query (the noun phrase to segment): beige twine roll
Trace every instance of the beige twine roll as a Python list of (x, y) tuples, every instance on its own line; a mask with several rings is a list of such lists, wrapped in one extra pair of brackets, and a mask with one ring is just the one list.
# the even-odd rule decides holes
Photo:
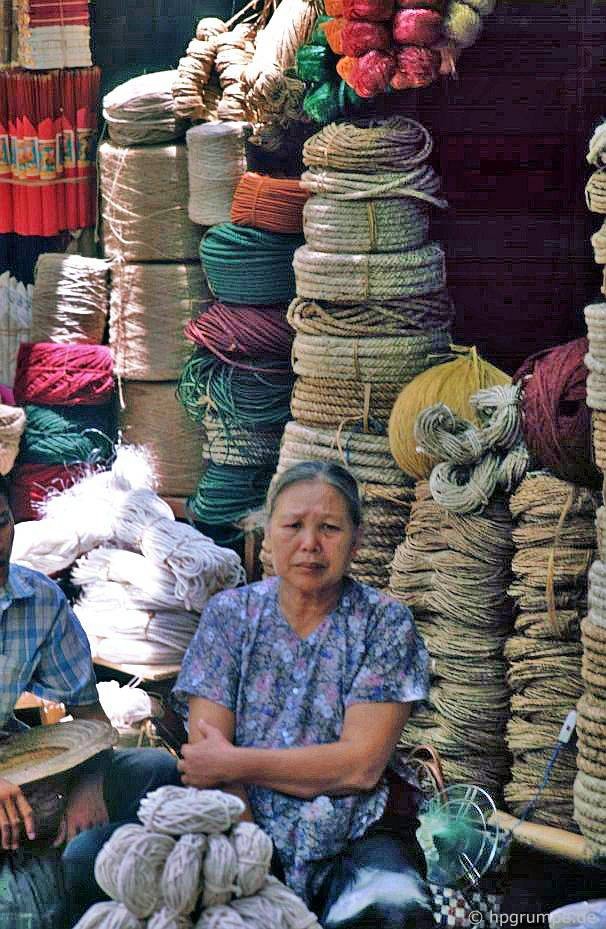
[(453, 305), (447, 291), (443, 290), (430, 295), (415, 297), (398, 301), (367, 302), (346, 306), (341, 306), (325, 301), (316, 301), (295, 297), (289, 306), (287, 317), (289, 324), (299, 333), (310, 335), (326, 335), (347, 338), (381, 336), (404, 336), (435, 328), (448, 328), (453, 319)]
[(147, 146), (136, 148), (122, 148), (107, 142), (99, 147), (99, 163), (102, 204), (104, 249), (108, 256), (126, 261), (180, 261), (197, 259), (202, 230), (190, 221), (186, 207), (188, 192), (187, 155), (185, 145)]
[(109, 335), (115, 374), (123, 378), (141, 381), (177, 380), (191, 352), (191, 345), (183, 335), (183, 329), (187, 322), (197, 317), (212, 299), (200, 266), (172, 263), (126, 264), (117, 263), (113, 267)]
[(606, 221), (600, 227), (591, 237), (591, 241), (594, 251), (595, 262), (602, 265), (606, 264)]
[(109, 263), (104, 260), (64, 254), (45, 253), (40, 256), (35, 266), (35, 283), (32, 299), (32, 310), (31, 341), (39, 342), (100, 344), (103, 340), (109, 307)]
[(595, 460), (596, 464), (601, 470), (606, 471), (606, 412), (594, 410), (592, 413), (592, 437)]
[(273, 843), (269, 836), (260, 829), (256, 824), (248, 822), (240, 822), (231, 830), (230, 839), (234, 847), (237, 859), (237, 874), (236, 879), (237, 895), (245, 897), (257, 894), (264, 885), (269, 874), (273, 851)]
[(291, 409), (293, 417), (303, 425), (321, 428), (338, 428), (341, 423), (349, 421), (361, 421), (366, 428), (371, 420), (387, 425), (392, 408), (401, 388), (401, 383), (379, 383), (365, 384), (358, 381), (348, 381), (325, 378), (309, 378), (300, 376), (296, 379), (291, 398)]
[(227, 904), (232, 898), (236, 890), (236, 880), (238, 873), (238, 862), (235, 849), (226, 835), (213, 834), (208, 836), (207, 843), (207, 853), (203, 862), (203, 872), (204, 878), (202, 898), (203, 907)]
[(206, 123), (193, 127), (186, 133), (189, 179), (188, 215), (193, 222), (208, 226), (231, 221), (231, 207), (234, 193), (240, 179), (246, 170), (245, 142), (251, 130), (250, 124), (243, 122)]
[(176, 382), (145, 382), (129, 381), (123, 383), (124, 408), (120, 413), (120, 424), (126, 444), (143, 445), (149, 453), (157, 482), (157, 493), (166, 496), (187, 496), (194, 492), (202, 471), (203, 435), (189, 419), (175, 395)]
[(103, 116), (107, 124), (110, 139), (117, 145), (155, 144), (168, 142), (181, 137), (185, 132), (185, 122), (175, 115), (175, 105), (172, 93), (172, 87), (177, 77), (177, 71), (171, 70), (140, 75), (118, 86), (103, 98)]
[(189, 916), (176, 913), (168, 908), (162, 908), (152, 915), (147, 923), (147, 929), (193, 929), (193, 924)]
[(390, 299), (410, 295), (422, 295), (442, 290), (446, 282), (445, 257), (442, 247), (437, 243), (431, 243), (421, 248), (406, 252), (390, 254), (330, 254), (310, 249), (307, 245), (299, 247), (294, 253), (293, 266), (295, 273), (297, 295), (314, 299), (330, 300), (336, 303), (349, 303), (361, 300)]
[(15, 407), (0, 403), (0, 475), (6, 475), (12, 469), (19, 450), (20, 440), (26, 425), (26, 418), (25, 411), (20, 407)]
[(447, 201), (436, 196), (440, 189), (441, 183), (440, 178), (431, 165), (425, 164), (407, 171), (394, 171), (365, 173), (364, 169), (339, 171), (314, 166), (301, 175), (301, 186), (312, 194), (324, 197), (334, 202), (371, 201), (376, 204), (377, 200), (399, 198), (406, 203), (412, 200), (443, 209), (448, 206)]
[(308, 168), (314, 166), (342, 171), (355, 170), (369, 174), (385, 171), (403, 172), (427, 160), (433, 148), (433, 141), (427, 129), (418, 122), (403, 116), (392, 116), (373, 125), (361, 126), (346, 122), (329, 124), (305, 142), (303, 152), (303, 161)]
[(222, 96), (218, 109), (218, 115), (220, 120), (245, 120), (246, 116), (245, 95), (245, 90), (243, 85), (244, 71), (253, 59), (255, 49), (254, 42), (254, 30), (249, 23), (242, 23), (218, 37), (215, 41), (216, 52), (215, 67), (222, 90)]
[(145, 923), (128, 911), (124, 905), (113, 901), (97, 903), (89, 908), (73, 929), (144, 929)]
[(203, 835), (182, 835), (175, 846), (167, 857), (161, 877), (160, 888), (161, 897), (165, 905), (171, 910), (180, 914), (190, 914), (195, 908), (203, 884), (203, 864), (204, 856), (207, 846), (207, 838)]
[(586, 202), (589, 209), (593, 212), (602, 214), (606, 214), (606, 174), (604, 168), (600, 168), (592, 174), (585, 188)]
[(404, 198), (393, 198), (378, 200), (364, 200), (349, 202), (340, 202), (321, 197), (312, 197), (306, 203), (303, 210), (303, 230), (307, 244), (314, 250), (335, 253), (396, 252), (418, 247), (428, 242), (429, 224), (429, 212), (427, 204)]
[[(181, 117), (195, 120), (208, 118), (213, 107), (213, 102), (210, 97), (208, 84), (215, 59), (217, 48), (214, 39), (227, 31), (227, 26), (220, 18), (208, 17), (199, 21), (195, 37), (188, 46), (186, 56), (180, 59), (172, 91), (175, 103), (175, 112)], [(213, 96), (220, 97), (220, 91), (216, 91)], [(218, 99), (214, 99), (214, 108), (218, 103)]]

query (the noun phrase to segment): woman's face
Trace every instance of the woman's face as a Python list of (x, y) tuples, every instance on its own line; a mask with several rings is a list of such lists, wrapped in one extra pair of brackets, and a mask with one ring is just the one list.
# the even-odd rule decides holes
[(345, 499), (342, 494), (331, 485), (320, 480), (300, 481), (288, 487), (278, 495), (268, 528), (275, 572), (284, 580), (303, 592), (321, 592), (339, 584), (347, 570), (359, 540), (359, 531), (354, 528)]

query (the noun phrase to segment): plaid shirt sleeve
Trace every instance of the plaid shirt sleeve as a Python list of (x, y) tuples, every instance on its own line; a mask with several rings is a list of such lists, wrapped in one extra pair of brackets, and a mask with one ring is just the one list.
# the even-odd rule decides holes
[(46, 637), (41, 646), (40, 657), (30, 688), (37, 696), (62, 702), (69, 706), (94, 704), (99, 700), (89, 644), (85, 633), (62, 593), (61, 592), (56, 614)]

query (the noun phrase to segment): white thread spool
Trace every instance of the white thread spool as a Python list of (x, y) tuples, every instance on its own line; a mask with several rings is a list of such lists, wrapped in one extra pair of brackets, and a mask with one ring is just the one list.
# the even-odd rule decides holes
[(186, 135), (189, 175), (189, 192), (188, 213), (192, 222), (208, 226), (230, 221), (232, 201), (237, 184), (246, 170), (245, 141), (252, 128), (246, 122), (222, 122), (197, 125), (188, 130)]

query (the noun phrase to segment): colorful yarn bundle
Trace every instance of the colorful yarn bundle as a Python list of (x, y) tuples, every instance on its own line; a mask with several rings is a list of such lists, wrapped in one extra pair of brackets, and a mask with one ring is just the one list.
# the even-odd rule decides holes
[(109, 263), (104, 260), (73, 255), (46, 253), (39, 257), (35, 270), (35, 284), (32, 299), (32, 315), (31, 342), (100, 344), (103, 340), (109, 307)]
[(245, 122), (223, 122), (198, 125), (188, 130), (186, 135), (188, 162), (189, 192), (188, 214), (192, 222), (205, 226), (228, 222), (230, 218), (232, 201), (239, 181), (246, 169), (245, 140), (252, 128)]
[[(513, 523), (514, 554), (512, 568), (514, 579), (509, 591), (517, 606), (514, 630), (505, 647), (511, 696), (511, 716), (507, 728), (507, 743), (513, 757), (512, 779), (505, 789), (505, 798), (513, 813), (519, 816), (536, 794), (536, 789), (552, 753), (564, 720), (583, 692), (581, 673), (582, 651), (580, 625), (587, 607), (587, 569), (596, 551), (594, 522), (597, 499), (590, 491), (540, 471), (528, 474), (509, 502)], [(560, 754), (533, 811), (533, 819), (563, 829), (579, 831), (573, 819), (573, 784), (576, 773), (576, 751), (572, 745)]]
[(196, 345), (213, 353), (218, 359), (234, 367), (254, 371), (263, 371), (262, 365), (251, 360), (261, 357), (270, 360), (271, 364), (266, 370), (269, 374), (279, 369), (279, 362), (287, 371), (293, 338), (292, 330), (285, 319), (284, 307), (274, 306), (255, 307), (231, 305), (214, 302), (199, 316), (185, 326), (185, 336)]
[[(591, 412), (587, 405), (587, 368), (594, 364), (587, 338), (582, 338), (539, 353), (526, 360), (514, 376), (513, 381), (522, 385), (521, 411), (524, 438), (536, 468), (547, 468), (557, 477), (585, 487), (598, 487), (602, 476), (592, 461), (592, 445)], [(592, 307), (586, 308), (586, 318), (589, 329), (598, 339), (593, 346), (595, 351), (599, 341), (600, 316), (606, 321), (606, 304), (603, 309)]]
[(302, 187), (298, 179), (272, 177), (248, 171), (242, 175), (235, 191), (231, 208), (231, 221), (237, 225), (250, 226), (272, 232), (290, 234), (301, 234), (303, 227), (303, 208), (309, 195)]
[(15, 403), (20, 404), (31, 403), (45, 405), (87, 406), (102, 405), (110, 402), (113, 392), (113, 383), (111, 354), (107, 346), (77, 345), (58, 345), (50, 343), (23, 343), (19, 350), (14, 385)]
[(91, 407), (46, 407), (27, 404), (25, 408), (26, 428), (22, 438), (19, 461), (23, 463), (50, 465), (63, 465), (85, 462), (92, 464), (103, 463), (111, 458), (115, 437), (115, 417), (112, 405)]
[(512, 622), (512, 605), (507, 592), (511, 578), (510, 567), (513, 549), (511, 519), (505, 499), (495, 497), (481, 515), (462, 515), (446, 511), (432, 498), (427, 481), (418, 481), (404, 540), (395, 552), (389, 588), (391, 595), (413, 609), (416, 624), (423, 637), (431, 657), (431, 685), (428, 703), (416, 704), (402, 734), (401, 743), (407, 750), (419, 744), (432, 744), (440, 753), (447, 783), (474, 783), (486, 789), (498, 804), (508, 777), (510, 758), (503, 738), (510, 708), (503, 649)]

